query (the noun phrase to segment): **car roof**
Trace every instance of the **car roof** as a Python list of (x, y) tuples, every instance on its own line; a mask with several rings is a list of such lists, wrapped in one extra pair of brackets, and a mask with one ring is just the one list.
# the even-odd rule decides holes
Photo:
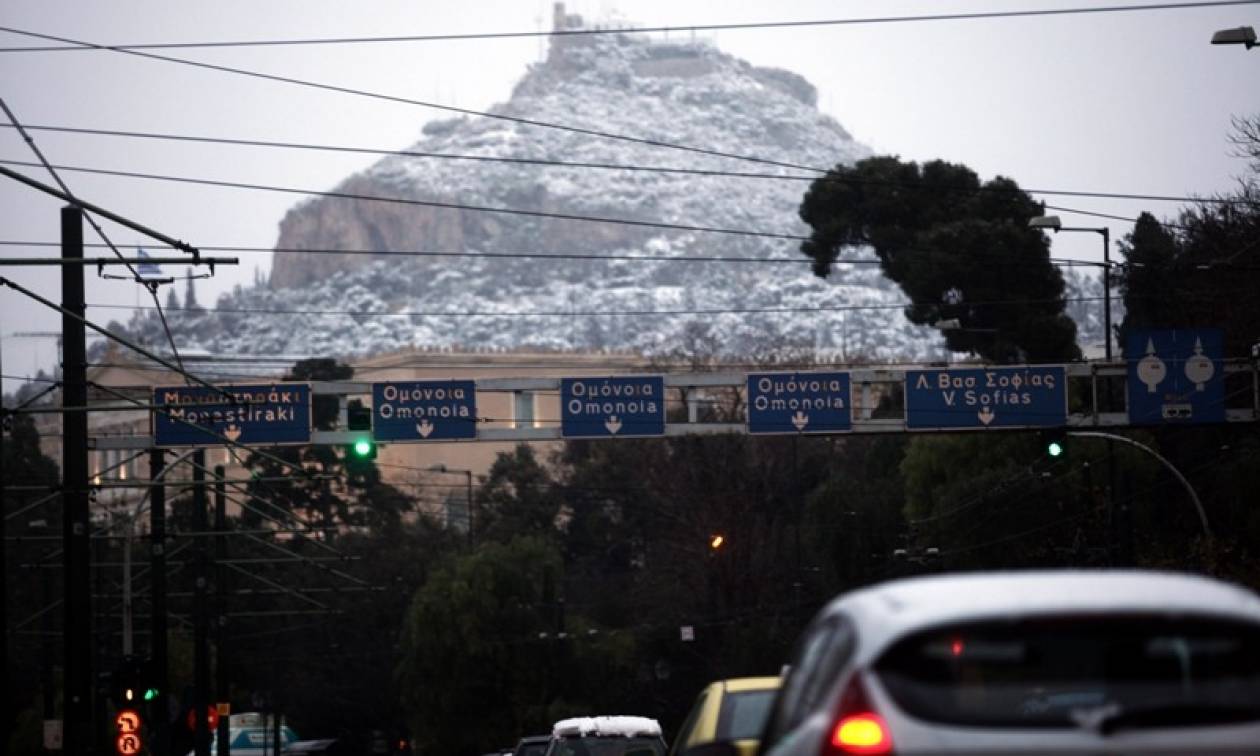
[(617, 715), (573, 718), (557, 721), (553, 727), (553, 736), (558, 737), (612, 736), (616, 737), (661, 736), (662, 731), (658, 722), (654, 719), (638, 716)]
[(886, 646), (888, 640), (931, 626), (991, 618), (1008, 618), (1045, 614), (1181, 613), (1224, 616), (1260, 622), (1260, 597), (1248, 590), (1213, 579), (1181, 573), (1131, 570), (1041, 570), (1035, 571), (946, 574), (895, 580), (841, 595), (824, 609), (823, 615), (844, 613), (857, 625), (860, 646), (868, 651)]
[(781, 683), (781, 678), (776, 676), (732, 678), (715, 682), (726, 692), (741, 692), (779, 689)]
[(527, 744), (546, 743), (550, 741), (551, 735), (535, 735), (533, 736), (524, 736), (518, 741), (518, 745)]

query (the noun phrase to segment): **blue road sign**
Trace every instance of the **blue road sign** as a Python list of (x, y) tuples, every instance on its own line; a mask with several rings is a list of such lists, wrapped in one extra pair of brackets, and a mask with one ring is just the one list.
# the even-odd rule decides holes
[(665, 420), (664, 379), (660, 376), (618, 376), (606, 377), (561, 378), (561, 432), (563, 438), (599, 438), (633, 436), (660, 436), (664, 434)]
[(1066, 369), (1062, 366), (1019, 366), (972, 369), (947, 369), (907, 370), (905, 374), (906, 428), (913, 430), (938, 429), (973, 429), (1023, 427), (1052, 427), (1065, 425), (1067, 416)]
[(846, 372), (788, 372), (784, 373), (756, 373), (747, 375), (747, 421), (749, 434), (826, 433), (851, 430), (850, 391), (850, 375)]
[[(204, 446), (225, 444), (223, 437), (242, 444), (276, 445), (309, 443), (311, 435), (311, 400), (310, 385), (302, 383), (265, 384), (221, 386), (222, 393), (198, 386), (155, 387), (153, 403), (164, 407), (152, 412), (156, 446)], [(223, 393), (229, 394), (236, 402), (229, 400)]]
[(470, 380), (394, 382), (374, 383), (372, 388), (373, 400), (373, 438), (378, 441), (470, 439), (476, 437), (476, 417), (475, 383)]
[(1128, 365), (1127, 402), (1129, 419), (1132, 424), (1200, 423), (1225, 422), (1225, 395), (1223, 359), (1223, 333), (1218, 329), (1144, 330), (1129, 332), (1124, 353)]

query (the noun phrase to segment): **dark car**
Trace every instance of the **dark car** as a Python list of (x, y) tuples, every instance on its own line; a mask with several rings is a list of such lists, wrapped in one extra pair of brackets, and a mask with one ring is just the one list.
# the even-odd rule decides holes
[(541, 735), (539, 736), (529, 736), (521, 738), (513, 751), (512, 756), (544, 756), (548, 747), (551, 737), (547, 735)]
[(574, 718), (563, 720), (554, 725), (546, 756), (666, 756), (667, 747), (662, 737), (660, 725), (656, 720), (637, 716), (598, 716)]
[(284, 746), (282, 750), (282, 756), (361, 756), (365, 752), (347, 740), (334, 738), (326, 739), (295, 741)]

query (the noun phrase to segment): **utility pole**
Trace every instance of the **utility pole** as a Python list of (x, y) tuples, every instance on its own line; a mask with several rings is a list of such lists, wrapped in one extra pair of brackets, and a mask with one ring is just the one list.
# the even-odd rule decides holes
[(154, 733), (155, 731), (153, 754), (165, 754), (169, 752), (170, 732), (167, 649), (167, 598), (165, 544), (165, 515), (166, 505), (164, 480), (165, 476), (164, 450), (155, 448), (150, 450), (150, 479), (158, 484), (150, 490), (150, 506), (151, 624), (150, 671), (153, 677), (152, 684), (159, 692), (152, 705)]
[[(3, 403), (3, 382), (0, 378), (0, 653), (3, 657), (3, 666), (0, 666), (0, 679), (10, 680), (7, 605), (7, 554), (5, 544), (5, 519), (7, 515), (6, 483), (6, 474), (4, 462), (5, 452), (4, 436), (7, 430), (9, 417)], [(8, 687), (7, 683), (0, 695), (0, 719), (0, 735), (5, 743), (9, 741), (14, 708), (9, 702)], [(2, 344), (0, 344), (0, 375), (2, 375)]]
[[(207, 609), (208, 560), (205, 539), (198, 537), (195, 547), (194, 631), (194, 691), (193, 695), (194, 727), (194, 748), (196, 756), (209, 756), (209, 734), (207, 716), (209, 675)], [(204, 533), (207, 529), (207, 509), (205, 479), (205, 467), (206, 461), (204, 449), (197, 449), (193, 455), (192, 521), (195, 532)]]
[(91, 614), (87, 423), (87, 413), (68, 410), (87, 406), (85, 313), (83, 255), (83, 213), (78, 207), (68, 206), (61, 209), (62, 259), (67, 262), (62, 268), (63, 387), (62, 392), (63, 457), (62, 462), (63, 479), (64, 651), (64, 752), (69, 756), (87, 753), (94, 748), (94, 730), (92, 720), (92, 618)]
[[(227, 638), (227, 613), (228, 577), (227, 573), (226, 500), (225, 467), (219, 464), (215, 469), (215, 512), (214, 529), (218, 533), (215, 538), (215, 558), (216, 611), (217, 615), (215, 645), (216, 651), (216, 703), (230, 703)], [(216, 756), (229, 756), (229, 716), (220, 710), (216, 730)]]

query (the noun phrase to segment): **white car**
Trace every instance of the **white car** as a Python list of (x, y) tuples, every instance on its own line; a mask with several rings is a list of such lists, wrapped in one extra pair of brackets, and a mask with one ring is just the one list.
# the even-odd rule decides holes
[(802, 636), (762, 737), (761, 756), (865, 754), (1142, 754), (1260, 754), (1260, 598), (1248, 590), (1203, 577), (1140, 571), (1042, 571), (945, 575), (892, 581), (840, 596), (822, 610)]

